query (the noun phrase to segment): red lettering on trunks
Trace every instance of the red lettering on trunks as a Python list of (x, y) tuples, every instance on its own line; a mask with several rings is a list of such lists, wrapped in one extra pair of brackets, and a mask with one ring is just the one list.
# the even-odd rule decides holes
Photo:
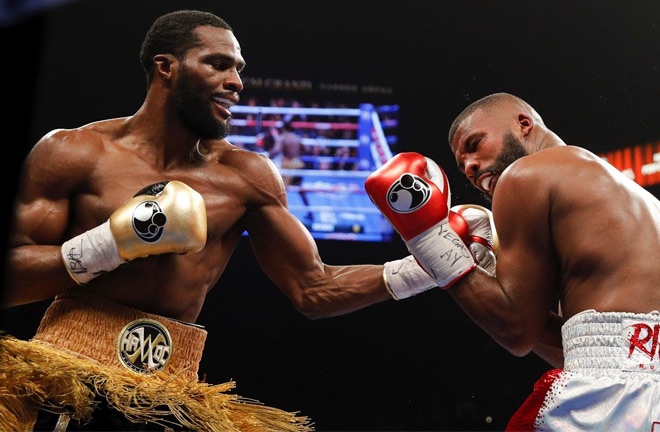
[(655, 324), (652, 328), (650, 325), (642, 323), (632, 324), (634, 330), (629, 339), (630, 346), (629, 347), (629, 357), (632, 356), (633, 352), (637, 349), (648, 356), (652, 360), (655, 356), (657, 351), (659, 334), (660, 332), (660, 324)]

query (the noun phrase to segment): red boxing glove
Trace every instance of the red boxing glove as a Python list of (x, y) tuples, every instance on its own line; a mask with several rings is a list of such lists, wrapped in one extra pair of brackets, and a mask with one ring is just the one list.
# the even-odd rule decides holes
[[(392, 224), (400, 235), (406, 241), (425, 231), (449, 216), (450, 194), (449, 185), (445, 176), (437, 165), (425, 157), (417, 153), (400, 153), (395, 156), (366, 179), (365, 188), (371, 199), (374, 203)], [(428, 168), (436, 172), (427, 173)], [(436, 182), (430, 181), (433, 176)]]
[(418, 153), (400, 153), (374, 172), (366, 179), (365, 188), (372, 201), (386, 217), (401, 236), (412, 254), (421, 266), (436, 282), (441, 288), (447, 288), (470, 271), (477, 265), (465, 243), (449, 224), (451, 195), (447, 178), (443, 171), (431, 160)]

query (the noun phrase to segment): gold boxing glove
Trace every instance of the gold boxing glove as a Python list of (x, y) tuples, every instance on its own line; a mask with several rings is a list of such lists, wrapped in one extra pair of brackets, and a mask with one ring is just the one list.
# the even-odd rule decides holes
[(137, 258), (168, 253), (200, 252), (205, 245), (207, 233), (207, 218), (204, 200), (199, 193), (180, 181), (165, 181), (148, 186), (140, 191), (115, 211), (106, 222), (64, 243), (61, 250), (69, 274), (79, 284), (83, 284), (103, 273), (114, 269), (124, 263)]

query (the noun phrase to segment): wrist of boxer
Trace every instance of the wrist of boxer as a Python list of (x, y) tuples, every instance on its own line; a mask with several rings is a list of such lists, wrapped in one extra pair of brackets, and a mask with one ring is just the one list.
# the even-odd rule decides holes
[(120, 255), (114, 237), (110, 228), (110, 221), (106, 222), (67, 241), (62, 245), (61, 250), (62, 257), (66, 268), (73, 280), (79, 285), (83, 285), (103, 273), (114, 269), (126, 262)]
[(435, 280), (428, 275), (419, 265), (412, 255), (399, 260), (384, 263), (383, 275), (386, 289), (395, 300), (399, 300), (414, 296), (437, 286)]
[(406, 241), (406, 245), (410, 253), (416, 258), (420, 265), (435, 281), (438, 286), (444, 289), (448, 288), (476, 267), (477, 263), (470, 250), (451, 227), (447, 218), (424, 232)]

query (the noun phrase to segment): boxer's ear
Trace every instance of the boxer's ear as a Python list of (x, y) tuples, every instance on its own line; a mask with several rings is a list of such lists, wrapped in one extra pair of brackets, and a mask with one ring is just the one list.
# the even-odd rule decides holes
[(518, 113), (517, 121), (521, 131), (522, 135), (522, 136), (526, 136), (530, 133), (534, 126), (534, 122), (532, 118), (526, 114), (522, 113), (520, 113), (519, 115)]
[(152, 59), (155, 65), (156, 73), (161, 75), (166, 79), (170, 79), (173, 73), (176, 68), (175, 64), (177, 63), (176, 57), (170, 54), (158, 54)]

